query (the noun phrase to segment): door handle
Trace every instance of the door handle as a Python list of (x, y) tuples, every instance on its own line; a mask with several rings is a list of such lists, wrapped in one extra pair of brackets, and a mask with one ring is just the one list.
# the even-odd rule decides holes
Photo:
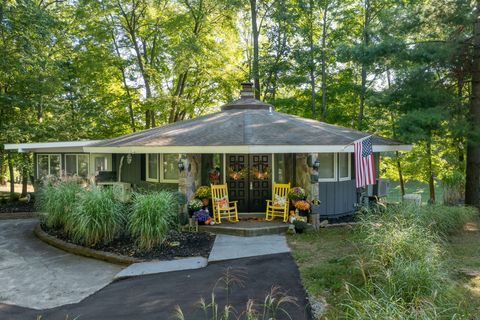
[(253, 190), (253, 182), (250, 182), (250, 190)]

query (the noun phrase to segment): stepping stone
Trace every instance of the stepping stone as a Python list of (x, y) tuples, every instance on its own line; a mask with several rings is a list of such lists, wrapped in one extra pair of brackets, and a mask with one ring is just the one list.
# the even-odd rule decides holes
[(152, 261), (139, 263), (135, 263), (122, 270), (122, 271), (115, 275), (114, 279), (118, 279), (136, 276), (168, 272), (175, 271), (195, 269), (206, 267), (208, 263), (207, 259), (203, 257), (190, 257), (192, 258), (187, 258), (165, 261)]

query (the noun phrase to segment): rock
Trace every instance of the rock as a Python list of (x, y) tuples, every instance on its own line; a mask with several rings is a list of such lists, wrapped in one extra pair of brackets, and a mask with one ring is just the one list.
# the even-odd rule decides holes
[(314, 319), (321, 319), (322, 317), (326, 312), (328, 305), (326, 301), (323, 297), (318, 298), (309, 293), (308, 294), (308, 300), (309, 300), (312, 313)]
[(324, 220), (320, 222), (320, 227), (324, 227), (329, 224), (328, 220)]

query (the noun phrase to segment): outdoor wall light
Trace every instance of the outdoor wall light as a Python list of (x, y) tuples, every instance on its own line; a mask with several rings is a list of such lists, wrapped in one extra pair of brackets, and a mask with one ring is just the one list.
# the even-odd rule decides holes
[(313, 163), (312, 167), (315, 171), (319, 171), (318, 170), (320, 166), (320, 161), (318, 159)]
[(130, 154), (127, 154), (126, 160), (128, 165), (129, 165), (131, 164), (133, 159), (132, 154), (128, 153)]
[(184, 171), (185, 170), (185, 166), (181, 158), (178, 162), (178, 168), (180, 172)]

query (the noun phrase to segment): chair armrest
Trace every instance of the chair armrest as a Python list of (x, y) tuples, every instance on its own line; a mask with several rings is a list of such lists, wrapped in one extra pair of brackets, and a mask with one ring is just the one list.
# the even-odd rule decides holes
[(229, 201), (229, 203), (237, 203), (239, 201)]

